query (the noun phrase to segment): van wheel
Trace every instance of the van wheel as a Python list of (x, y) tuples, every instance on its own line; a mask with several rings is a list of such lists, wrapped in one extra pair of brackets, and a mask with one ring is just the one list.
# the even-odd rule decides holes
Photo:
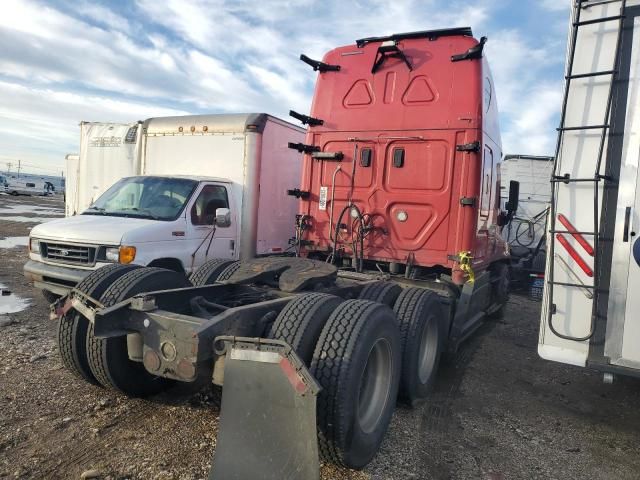
[[(166, 379), (148, 373), (142, 363), (129, 360), (127, 345), (127, 336), (100, 338), (95, 337), (91, 323), (87, 336), (87, 348), (89, 365), (94, 376), (103, 386), (112, 388), (130, 396), (145, 396), (163, 391), (169, 383)], [(111, 306), (135, 295), (140, 293), (167, 289), (187, 287), (191, 285), (188, 279), (182, 274), (169, 270), (157, 268), (145, 267), (129, 272), (113, 282), (100, 298), (101, 303), (106, 306)]]
[(444, 330), (442, 320), (444, 315), (438, 295), (431, 291), (420, 288), (408, 288), (403, 291), (398, 298), (394, 307), (400, 330), (402, 346), (402, 369), (400, 385), (400, 398), (413, 406), (426, 397), (430, 391), (434, 382), (439, 364), (442, 348)]
[(402, 287), (396, 283), (389, 281), (378, 281), (366, 285), (359, 295), (358, 299), (368, 300), (381, 303), (388, 306), (393, 307), (396, 300), (402, 291)]
[(48, 290), (44, 289), (40, 291), (47, 302), (47, 303), (51, 304), (57, 301), (61, 296), (54, 293)]
[(310, 365), (315, 347), (324, 325), (331, 314), (344, 299), (333, 295), (319, 293), (301, 294), (287, 304), (277, 317), (271, 329), (270, 338), (286, 341), (306, 365)]
[[(57, 340), (59, 353), (64, 367), (78, 377), (92, 384), (98, 384), (89, 366), (86, 347), (87, 333), (90, 322), (76, 310), (70, 310), (59, 320), (57, 332)], [(93, 298), (101, 296), (113, 281), (130, 271), (139, 266), (114, 264), (100, 268), (83, 279), (75, 288)]]
[(202, 265), (192, 273), (189, 279), (194, 286), (200, 286), (209, 285), (215, 283), (219, 276), (227, 267), (236, 262), (226, 259), (212, 259)]
[(368, 464), (377, 452), (388, 427), (395, 405), (399, 382), (401, 357), (400, 337), (393, 311), (382, 304), (364, 300), (346, 300), (337, 307), (324, 326), (314, 353), (310, 371), (322, 387), (318, 397), (317, 414), (319, 452), (324, 459), (343, 466), (359, 469)]

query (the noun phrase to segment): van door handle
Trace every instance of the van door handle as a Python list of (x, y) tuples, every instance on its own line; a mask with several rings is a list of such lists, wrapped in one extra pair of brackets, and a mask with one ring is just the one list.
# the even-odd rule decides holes
[(625, 217), (623, 233), (623, 242), (628, 242), (629, 240), (629, 227), (630, 219), (631, 207), (626, 207), (625, 212)]

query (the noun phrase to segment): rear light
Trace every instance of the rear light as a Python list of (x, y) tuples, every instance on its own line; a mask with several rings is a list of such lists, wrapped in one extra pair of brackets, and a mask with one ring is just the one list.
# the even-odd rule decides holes
[(578, 253), (569, 242), (563, 234), (557, 234), (556, 237), (557, 239), (573, 259), (580, 267), (584, 272), (584, 273), (590, 277), (593, 277), (593, 271), (586, 262), (582, 259)]
[(589, 244), (582, 234), (577, 231), (577, 230), (565, 216), (559, 213), (558, 219), (567, 230), (576, 240), (590, 256), (594, 257), (594, 251), (593, 247)]

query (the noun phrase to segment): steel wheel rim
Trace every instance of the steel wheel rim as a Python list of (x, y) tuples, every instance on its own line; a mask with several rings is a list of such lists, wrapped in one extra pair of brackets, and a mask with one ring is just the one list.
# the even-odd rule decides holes
[(384, 338), (379, 338), (370, 349), (366, 364), (362, 374), (358, 393), (357, 416), (360, 427), (365, 433), (371, 433), (379, 423), (387, 404), (391, 386), (392, 364), (393, 363), (390, 343)]
[(436, 320), (430, 317), (427, 321), (422, 331), (418, 359), (418, 375), (422, 384), (426, 384), (429, 380), (434, 370), (437, 357), (438, 345), (438, 329)]

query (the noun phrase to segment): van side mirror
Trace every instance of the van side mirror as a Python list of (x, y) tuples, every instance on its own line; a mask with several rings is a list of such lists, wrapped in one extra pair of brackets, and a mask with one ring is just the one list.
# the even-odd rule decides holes
[(519, 182), (511, 180), (509, 187), (509, 196), (505, 206), (505, 210), (513, 215), (517, 211), (519, 202)]
[(217, 208), (215, 211), (215, 220), (214, 222), (217, 227), (222, 228), (230, 227), (231, 223), (230, 209), (228, 208)]

